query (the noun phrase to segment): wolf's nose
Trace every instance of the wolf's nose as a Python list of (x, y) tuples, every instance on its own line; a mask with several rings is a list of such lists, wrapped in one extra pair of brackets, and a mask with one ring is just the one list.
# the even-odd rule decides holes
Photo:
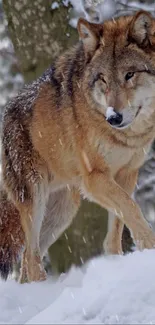
[(112, 125), (120, 125), (122, 123), (123, 119), (123, 118), (122, 114), (118, 113), (114, 114), (116, 115), (112, 115), (108, 117), (107, 121)]

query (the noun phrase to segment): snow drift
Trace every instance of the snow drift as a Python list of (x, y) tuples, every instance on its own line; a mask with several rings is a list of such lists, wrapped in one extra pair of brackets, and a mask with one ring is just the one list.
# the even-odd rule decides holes
[(155, 324), (155, 283), (154, 279), (155, 273), (155, 250), (147, 250), (143, 252), (136, 252), (123, 256), (100, 257), (92, 260), (85, 266), (81, 269), (73, 267), (69, 274), (64, 274), (57, 279), (51, 277), (45, 282), (37, 284), (30, 284), (20, 285), (11, 280), (7, 282), (0, 282), (0, 324), (52, 324), (56, 323), (63, 324), (83, 324), (81, 323), (90, 324), (98, 323), (109, 324)]

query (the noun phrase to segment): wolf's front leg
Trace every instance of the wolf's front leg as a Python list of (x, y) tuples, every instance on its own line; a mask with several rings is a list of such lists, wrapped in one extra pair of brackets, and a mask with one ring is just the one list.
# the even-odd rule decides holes
[(89, 196), (93, 197), (94, 201), (98, 203), (102, 206), (110, 210), (116, 211), (116, 213), (122, 222), (124, 222), (130, 230), (135, 243), (139, 249), (150, 248), (155, 247), (155, 236), (148, 224), (143, 217), (139, 207), (137, 205), (130, 197), (115, 181), (112, 177), (108, 168), (105, 167), (105, 169), (96, 169), (90, 173), (85, 174), (84, 181), (85, 190), (88, 194), (88, 198)]
[(108, 218), (108, 227), (107, 234), (104, 241), (103, 246), (105, 254), (110, 255), (121, 255), (123, 254), (122, 245), (122, 235), (124, 226), (124, 222), (121, 221), (114, 213), (110, 212), (109, 211)]
[[(109, 212), (108, 221), (108, 230), (107, 235), (104, 242), (104, 247), (105, 253), (110, 254), (123, 254), (122, 245), (122, 236), (124, 225), (122, 218), (117, 216), (113, 213)], [(130, 170), (129, 168), (125, 167), (118, 172), (115, 178), (116, 183), (118, 184), (131, 196), (134, 190), (135, 186), (137, 180), (138, 172), (137, 170)]]

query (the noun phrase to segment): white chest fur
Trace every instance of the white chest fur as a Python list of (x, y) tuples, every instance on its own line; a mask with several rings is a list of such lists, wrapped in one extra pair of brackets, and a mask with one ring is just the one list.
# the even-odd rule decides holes
[(147, 151), (148, 148), (141, 148), (137, 149), (129, 148), (124, 146), (105, 144), (101, 144), (99, 147), (98, 151), (102, 156), (109, 167), (111, 171), (113, 176), (122, 168), (126, 166), (127, 166), (134, 169), (139, 168), (143, 163), (144, 162)]

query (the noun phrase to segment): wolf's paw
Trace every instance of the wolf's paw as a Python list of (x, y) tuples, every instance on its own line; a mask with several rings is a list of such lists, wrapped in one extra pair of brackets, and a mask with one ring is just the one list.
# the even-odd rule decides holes
[(28, 281), (29, 283), (28, 278), (26, 274), (20, 274), (18, 281), (20, 284), (28, 283)]
[(151, 229), (148, 233), (145, 233), (138, 236), (136, 236), (134, 241), (138, 249), (141, 251), (144, 249), (151, 249), (155, 248), (155, 235), (152, 231)]
[(36, 268), (32, 270), (34, 271), (31, 270), (31, 272), (28, 272), (28, 278), (29, 282), (38, 282), (45, 281), (47, 277), (46, 272), (40, 263), (39, 265), (38, 263), (38, 267), (34, 267)]

